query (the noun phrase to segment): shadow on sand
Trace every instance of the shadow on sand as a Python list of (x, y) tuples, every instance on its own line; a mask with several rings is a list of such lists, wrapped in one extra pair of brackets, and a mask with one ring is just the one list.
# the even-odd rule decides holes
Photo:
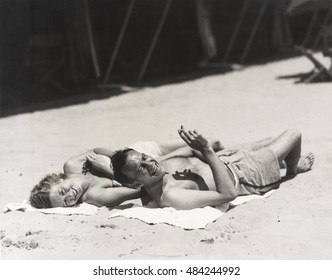
[(130, 92), (138, 91), (145, 87), (156, 87), (168, 84), (180, 83), (215, 74), (223, 74), (234, 70), (229, 66), (222, 66), (220, 67), (208, 67), (200, 68), (190, 73), (159, 79), (157, 79), (143, 83), (138, 86), (132, 85), (115, 84), (107, 85), (103, 88), (98, 85), (86, 87), (71, 89), (64, 91), (55, 90), (54, 88), (44, 88), (34, 92), (18, 93), (8, 92), (2, 91), (0, 107), (0, 117), (5, 117), (13, 115), (63, 107), (72, 105), (88, 103), (89, 101), (107, 99), (111, 97)]

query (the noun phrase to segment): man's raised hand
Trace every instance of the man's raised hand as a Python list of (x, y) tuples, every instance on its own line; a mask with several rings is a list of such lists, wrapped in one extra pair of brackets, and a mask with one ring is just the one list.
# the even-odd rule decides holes
[(178, 129), (178, 132), (180, 136), (189, 147), (191, 148), (199, 151), (202, 152), (211, 148), (211, 146), (209, 142), (206, 137), (205, 137), (196, 130), (189, 130), (187, 131), (182, 125), (180, 129)]

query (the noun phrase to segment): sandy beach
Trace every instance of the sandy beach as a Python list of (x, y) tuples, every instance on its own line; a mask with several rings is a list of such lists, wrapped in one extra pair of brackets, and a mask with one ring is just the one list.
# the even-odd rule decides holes
[[(1, 209), (8, 203), (21, 201), (28, 198), (31, 188), (47, 173), (61, 171), (65, 159), (96, 147), (120, 148), (139, 140), (157, 140), (177, 137), (177, 128), (182, 124), (189, 128), (196, 128), (205, 134), (220, 139), (225, 146), (256, 140), (269, 136), (277, 135), (288, 128), (297, 128), (303, 132), (303, 154), (310, 151), (315, 154), (316, 160), (312, 170), (282, 184), (278, 190), (266, 199), (253, 200), (231, 210), (204, 229), (188, 230), (165, 224), (149, 225), (139, 220), (122, 218), (108, 219), (109, 213), (106, 209), (93, 216), (74, 215), (70, 216), (17, 211), (0, 214), (1, 226), (1, 259), (21, 260), (42, 259), (112, 259), (117, 260), (140, 259), (275, 259), (332, 259), (332, 172), (332, 87), (331, 83), (295, 84), (293, 79), (280, 79), (279, 76), (292, 75), (311, 70), (311, 64), (304, 56), (245, 68), (239, 71), (209, 76), (184, 82), (146, 88), (109, 98), (71, 106), (21, 114), (0, 119), (0, 203)], [(326, 63), (326, 58), (316, 53), (317, 58)]]

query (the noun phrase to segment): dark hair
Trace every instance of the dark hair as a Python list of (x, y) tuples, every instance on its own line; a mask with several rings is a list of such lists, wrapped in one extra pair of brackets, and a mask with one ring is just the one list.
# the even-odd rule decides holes
[(50, 198), (50, 193), (52, 186), (60, 181), (60, 179), (64, 179), (65, 177), (63, 173), (58, 174), (52, 173), (54, 174), (49, 174), (46, 176), (32, 189), (29, 200), (31, 205), (36, 208), (52, 208), (52, 206)]
[(126, 148), (116, 152), (112, 155), (111, 160), (113, 167), (114, 175), (114, 179), (120, 183), (125, 184), (125, 183), (129, 184), (132, 183), (132, 180), (125, 175), (122, 170), (124, 167), (127, 161), (128, 152), (133, 151), (135, 150), (130, 148)]

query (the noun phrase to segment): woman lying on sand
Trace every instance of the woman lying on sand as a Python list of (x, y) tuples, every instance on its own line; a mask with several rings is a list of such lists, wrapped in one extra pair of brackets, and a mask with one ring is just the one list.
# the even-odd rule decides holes
[[(143, 192), (139, 189), (135, 189), (123, 186), (117, 182), (113, 180), (113, 170), (110, 158), (114, 152), (105, 148), (95, 148), (95, 149), (69, 159), (64, 164), (64, 173), (56, 174), (49, 174), (36, 185), (31, 192), (30, 198), (30, 202), (33, 207), (39, 208), (68, 207), (84, 202), (100, 207), (104, 206), (113, 207), (127, 200), (141, 197)], [(162, 142), (148, 141), (137, 142), (129, 147), (155, 158), (163, 158), (173, 156), (178, 149), (187, 146), (181, 139), (175, 139)], [(213, 140), (211, 141), (213, 148), (217, 151), (224, 149), (219, 141)]]

